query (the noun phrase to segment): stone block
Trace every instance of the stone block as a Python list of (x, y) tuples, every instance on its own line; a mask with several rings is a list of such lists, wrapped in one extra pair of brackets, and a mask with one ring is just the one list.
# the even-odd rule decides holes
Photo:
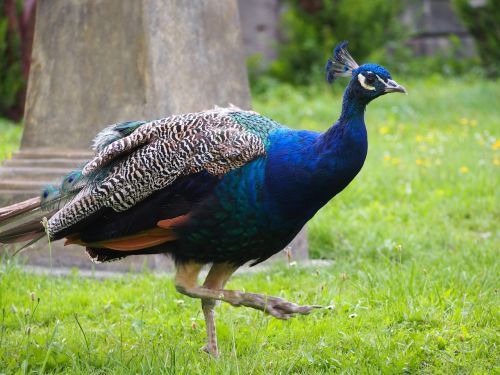
[[(75, 0), (38, 1), (31, 70), (28, 85), (24, 130), (20, 151), (0, 169), (0, 204), (5, 205), (37, 195), (40, 187), (59, 178), (91, 157), (89, 146), (93, 137), (108, 124), (131, 120), (160, 118), (173, 114), (198, 111), (231, 103), (250, 110), (251, 104), (245, 61), (240, 32), (237, 0), (213, 0), (179, 1), (150, 0), (138, 1), (106, 0), (87, 1)], [(92, 266), (81, 248), (71, 246), (63, 249), (61, 244), (54, 243), (52, 258), (55, 266)], [(143, 267), (145, 257), (131, 257), (128, 261), (115, 262), (95, 268), (120, 270)], [(35, 251), (24, 252), (31, 264), (48, 265), (47, 247), (37, 247)], [(147, 256), (149, 267), (164, 266), (164, 257)]]

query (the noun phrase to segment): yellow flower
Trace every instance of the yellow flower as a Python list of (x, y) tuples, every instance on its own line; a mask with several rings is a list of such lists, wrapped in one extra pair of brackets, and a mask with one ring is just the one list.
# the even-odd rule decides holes
[(495, 150), (500, 149), (500, 139), (499, 139), (492, 145), (492, 149)]
[(424, 141), (424, 137), (420, 135), (417, 135), (415, 138), (416, 142), (419, 143)]
[(389, 155), (384, 155), (383, 159), (385, 160), (383, 161), (387, 161), (391, 160), (391, 156)]
[(469, 168), (465, 166), (461, 166), (459, 170), (460, 172), (460, 173), (464, 174), (469, 172)]
[(381, 127), (379, 130), (379, 132), (381, 135), (385, 135), (389, 133), (390, 129), (388, 127), (384, 126), (385, 127)]
[(392, 164), (395, 165), (399, 165), (400, 163), (400, 159), (398, 158), (392, 158)]
[(421, 159), (416, 159), (416, 165), (421, 166), (423, 166), (425, 163), (425, 161)]
[(496, 158), (493, 159), (493, 164), (497, 166), (500, 166), (500, 159)]
[(478, 124), (477, 120), (473, 119), (471, 120), (470, 121), (470, 126), (475, 127), (478, 125)]
[(469, 121), (467, 118), (461, 118), (460, 121), (461, 124), (464, 125), (468, 125)]

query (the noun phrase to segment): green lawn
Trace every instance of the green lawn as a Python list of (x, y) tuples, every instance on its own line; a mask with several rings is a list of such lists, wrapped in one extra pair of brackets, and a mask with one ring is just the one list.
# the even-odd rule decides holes
[(18, 125), (4, 119), (0, 118), (0, 161), (6, 159), (10, 159), (14, 151), (18, 149), (22, 131), (22, 126)]
[[(407, 86), (410, 95), (389, 95), (371, 104), (366, 112), (371, 147), (365, 167), (355, 181), (313, 219), (309, 227), (312, 257), (332, 259), (328, 267), (276, 267), (264, 273), (237, 275), (227, 287), (278, 295), (297, 302), (331, 307), (284, 323), (249, 309), (221, 305), (218, 309), (218, 330), (222, 356), (217, 362), (198, 351), (205, 341), (204, 324), (198, 302), (175, 293), (171, 278), (147, 274), (102, 280), (84, 279), (76, 272), (69, 278), (30, 275), (6, 259), (0, 274), (0, 373), (24, 372), (109, 373), (240, 373), (314, 374), (319, 373), (447, 373), (478, 374), (499, 373), (499, 276), (498, 264), (500, 232), (500, 133), (499, 82), (438, 78), (407, 82), (400, 77), (394, 77)], [(324, 129), (337, 118), (340, 106), (339, 90), (322, 87), (299, 90), (280, 86), (256, 97), (255, 109), (295, 128)]]

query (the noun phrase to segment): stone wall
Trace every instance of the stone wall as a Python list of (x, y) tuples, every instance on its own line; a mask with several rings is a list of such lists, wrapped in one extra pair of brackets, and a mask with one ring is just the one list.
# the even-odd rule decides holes
[[(250, 110), (251, 102), (241, 37), (237, 0), (166, 1), (162, 0), (125, 1), (119, 0), (53, 0), (38, 2), (37, 16), (26, 107), (24, 131), (20, 150), (0, 168), (0, 205), (10, 204), (38, 195), (41, 187), (48, 183), (55, 182), (68, 171), (81, 165), (91, 157), (89, 146), (94, 135), (108, 124), (130, 120), (161, 118), (172, 114), (198, 111), (231, 103)], [(154, 269), (164, 268), (170, 265), (164, 256), (132, 256), (123, 261), (93, 266), (80, 246), (62, 247), (62, 241), (56, 241), (49, 251), (47, 246), (34, 246), (24, 253), (28, 263), (44, 266), (95, 268), (99, 270), (118, 270), (141, 269), (145, 264)], [(305, 230), (292, 245), (295, 254), (307, 258), (307, 236)]]
[(259, 55), (262, 59), (261, 63), (265, 65), (277, 57), (275, 46), (279, 39), (279, 19), (282, 6), (280, 0), (239, 0), (239, 8), (243, 41), (246, 55), (249, 56)]
[[(465, 45), (464, 53), (469, 55), (474, 53), (473, 41), (452, 7), (451, 0), (421, 0), (410, 2), (401, 16), (401, 21), (410, 31), (411, 36), (409, 43), (417, 55), (431, 55), (439, 51), (445, 50), (451, 47), (449, 36), (454, 35), (460, 38)], [(276, 57), (275, 45), (280, 42), (280, 34), (279, 30), (280, 14), (284, 6), (284, 2), (280, 0), (239, 0), (243, 39), (246, 55), (251, 56), (258, 54), (262, 56), (264, 63), (268, 63)]]
[(410, 32), (412, 36), (408, 42), (417, 55), (423, 55), (427, 56), (453, 48), (450, 40), (450, 36), (454, 36), (460, 39), (465, 48), (461, 48), (463, 55), (470, 57), (474, 52), (474, 41), (467, 31), (453, 8), (450, 0), (423, 0), (418, 2), (410, 2), (402, 17), (402, 22), (410, 28)]
[[(0, 168), (0, 204), (10, 204), (37, 195), (43, 185), (57, 180), (71, 169), (80, 165), (91, 156), (89, 148), (92, 139), (106, 124), (135, 119), (154, 119), (176, 113), (192, 112), (233, 103), (244, 108), (251, 108), (251, 103), (239, 23), (237, 0), (198, 0), (189, 2), (154, 0), (133, 1), (111, 0), (82, 1), (78, 0), (51, 0), (38, 2), (34, 42), (21, 150)], [(62, 241), (56, 241), (50, 253), (47, 246), (36, 246), (23, 253), (30, 264), (102, 269), (115, 270), (141, 269), (146, 263), (151, 268), (160, 268), (168, 265), (164, 256), (135, 256), (123, 261), (99, 265), (91, 264), (81, 246), (62, 247)]]

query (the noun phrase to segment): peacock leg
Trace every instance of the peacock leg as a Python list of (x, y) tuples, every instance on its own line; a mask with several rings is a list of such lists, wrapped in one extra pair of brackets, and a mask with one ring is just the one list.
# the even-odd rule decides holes
[[(314, 305), (310, 306), (301, 306), (297, 304), (289, 302), (281, 298), (268, 296), (260, 294), (220, 289), (220, 290), (209, 289), (203, 286), (199, 286), (195, 283), (189, 282), (183, 282), (189, 279), (183, 276), (183, 268), (178, 268), (176, 278), (176, 291), (194, 298), (220, 300), (229, 303), (234, 306), (245, 306), (260, 310), (280, 319), (287, 319), (297, 314), (309, 314), (315, 308), (320, 308), (321, 306)], [(194, 263), (190, 263), (184, 266), (192, 265)]]
[(221, 289), (237, 268), (227, 264), (214, 264), (211, 268), (204, 283), (203, 287), (199, 286), (197, 279), (203, 265), (195, 262), (189, 262), (177, 265), (175, 279), (176, 287), (179, 292), (193, 297), (202, 299), (202, 310), (206, 321), (207, 339), (207, 345), (201, 348), (215, 357), (219, 356), (217, 344), (216, 329), (215, 323), (214, 310), (216, 303), (216, 299), (209, 297), (198, 297), (186, 292), (199, 289), (208, 290), (215, 289), (213, 290)]
[[(216, 333), (215, 312), (216, 300), (212, 299), (202, 298), (202, 309), (206, 323), (207, 339), (207, 345), (201, 349), (215, 357), (219, 356)], [(211, 268), (202, 287), (215, 290), (222, 289), (232, 274), (236, 271), (237, 267), (224, 263), (216, 263)]]
[(182, 293), (183, 292), (179, 290), (180, 288), (191, 289), (199, 287), (198, 281), (198, 277), (201, 270), (204, 264), (193, 262), (187, 262), (176, 265), (176, 269), (175, 282), (177, 290)]

